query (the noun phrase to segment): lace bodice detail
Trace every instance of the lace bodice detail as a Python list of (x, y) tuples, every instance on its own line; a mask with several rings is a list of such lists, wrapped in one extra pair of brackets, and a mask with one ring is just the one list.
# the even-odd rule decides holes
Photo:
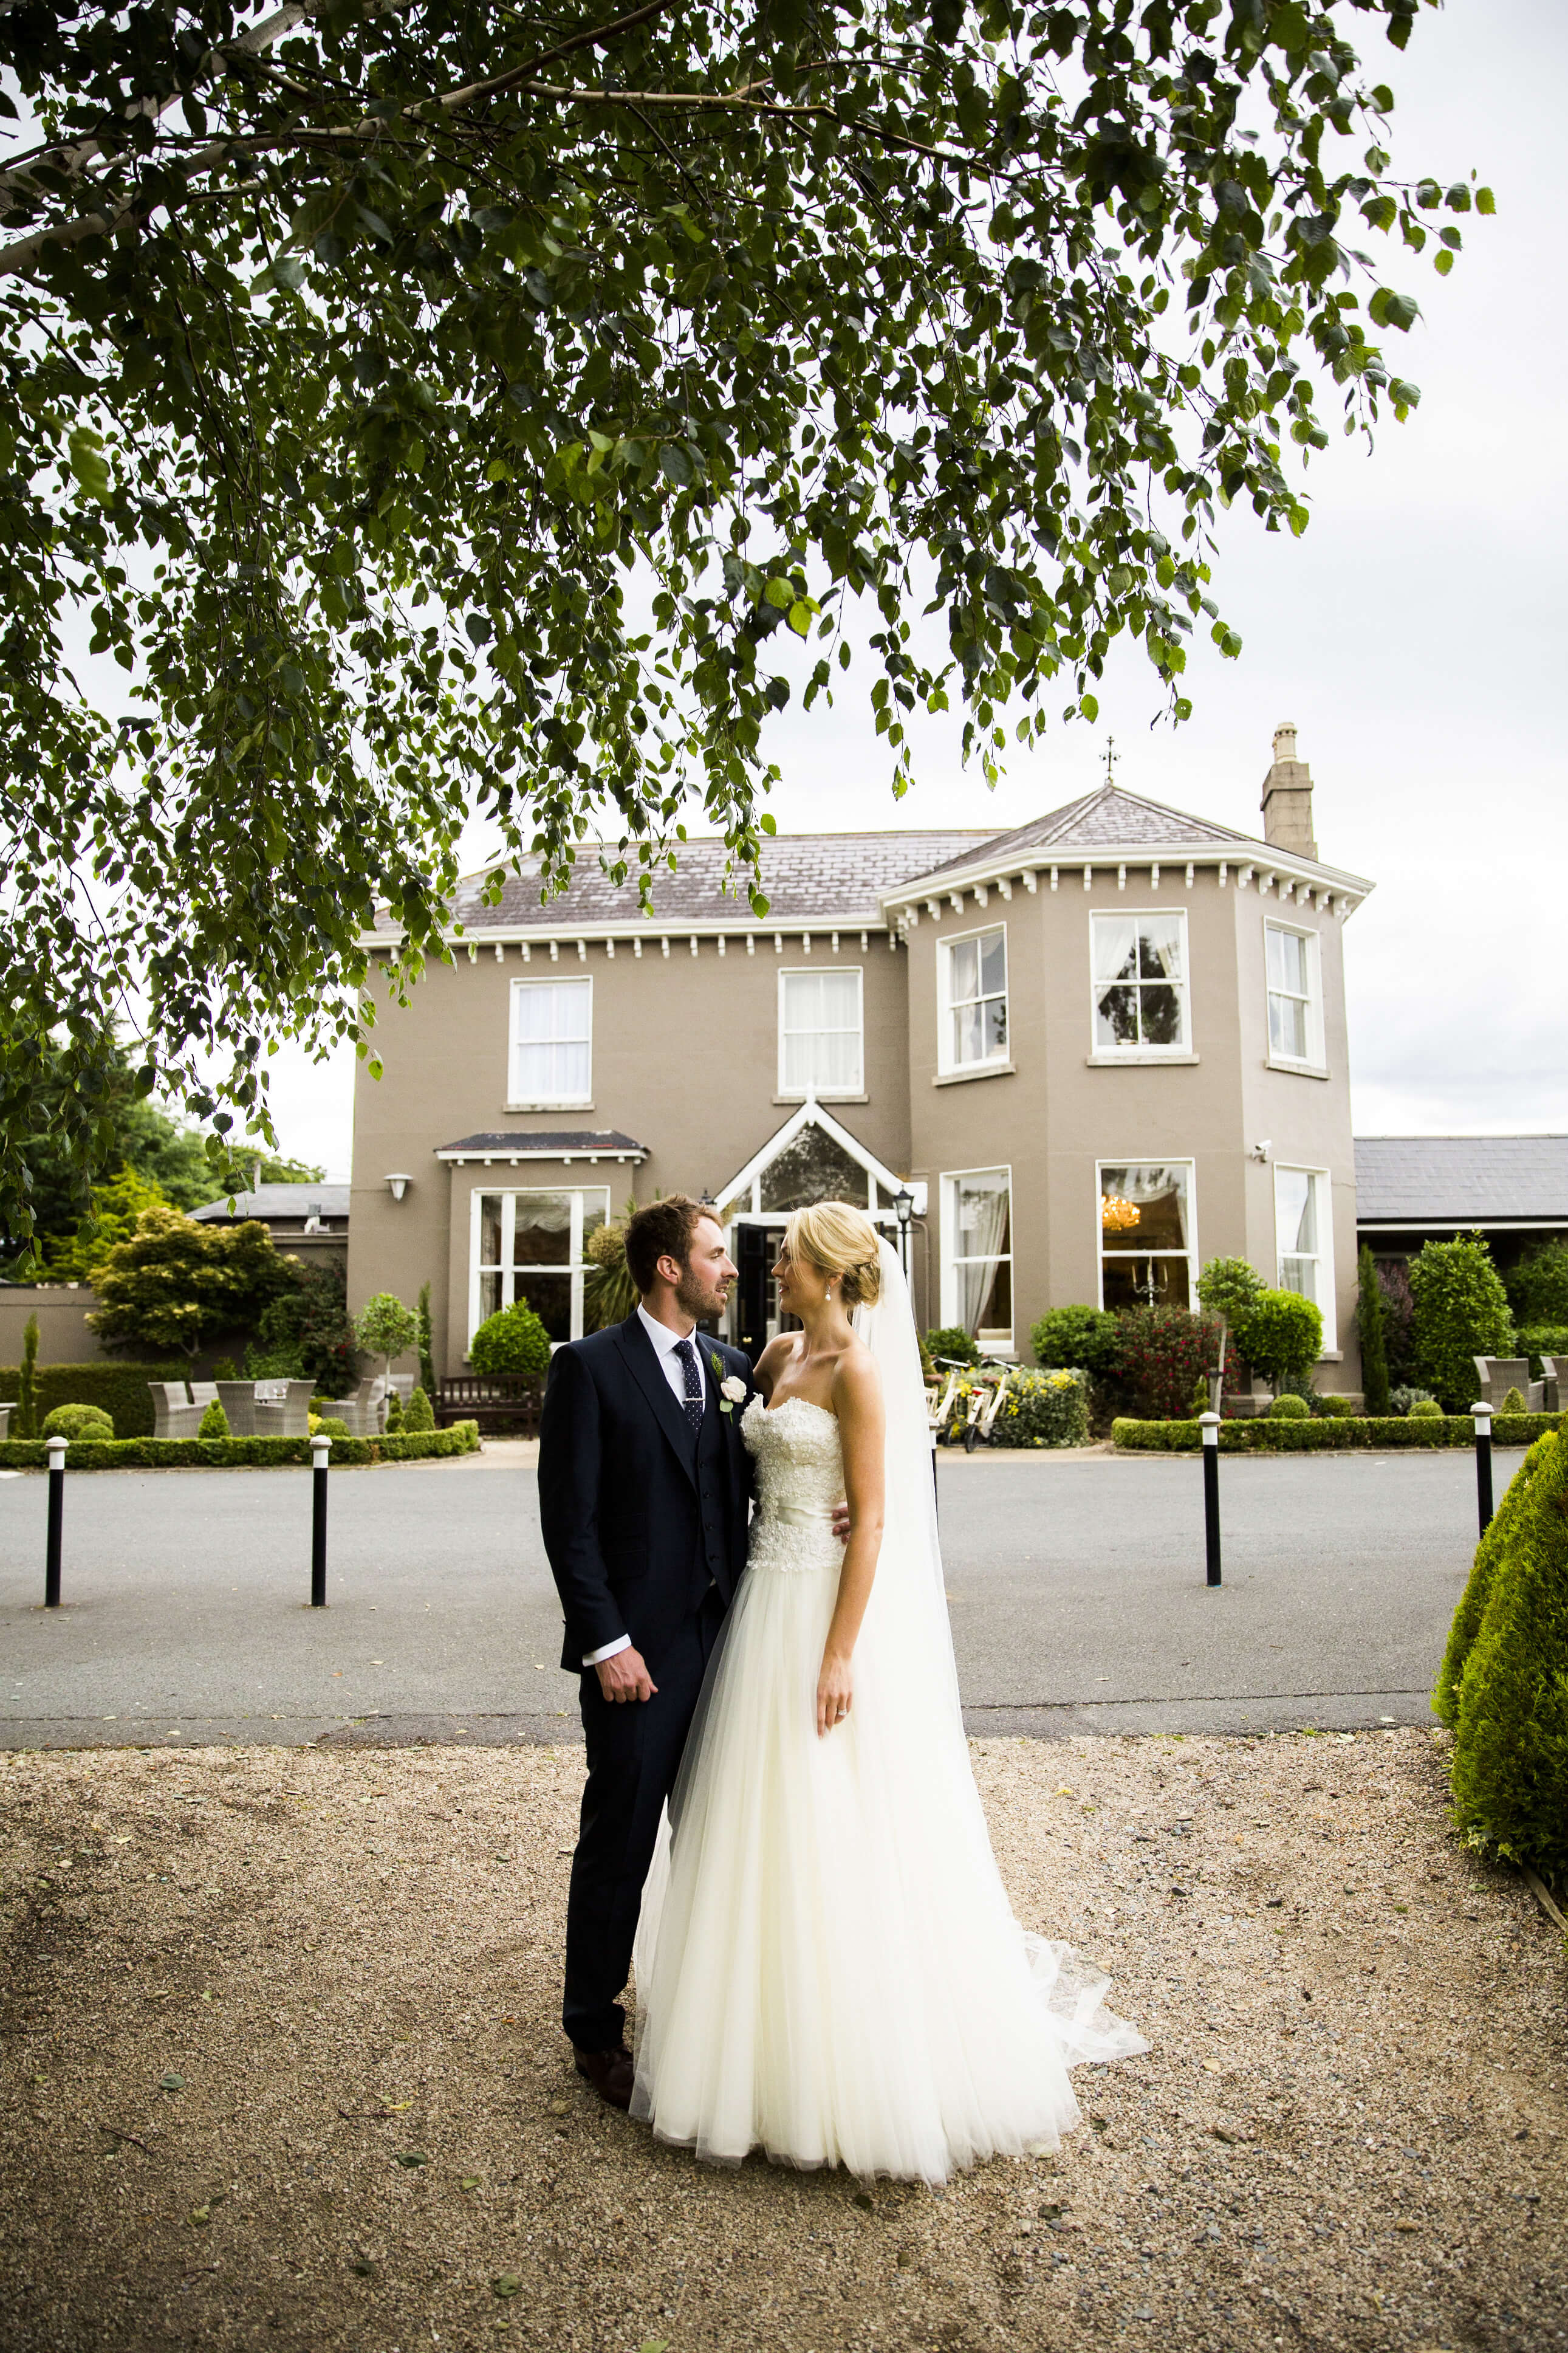
[(797, 1571), (837, 1567), (843, 1549), (832, 1533), (831, 1512), (844, 1498), (844, 1473), (837, 1420), (832, 1413), (800, 1398), (791, 1398), (771, 1411), (758, 1396), (753, 1398), (742, 1418), (742, 1435), (757, 1465), (759, 1504), (751, 1527), (750, 1565), (759, 1569)]

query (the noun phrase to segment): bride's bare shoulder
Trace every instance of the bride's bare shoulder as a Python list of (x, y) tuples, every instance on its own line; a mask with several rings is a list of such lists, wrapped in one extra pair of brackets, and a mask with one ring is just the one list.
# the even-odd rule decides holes
[(833, 1384), (834, 1407), (842, 1418), (847, 1413), (881, 1411), (882, 1389), (880, 1369), (870, 1349), (857, 1335), (838, 1358), (835, 1367)]

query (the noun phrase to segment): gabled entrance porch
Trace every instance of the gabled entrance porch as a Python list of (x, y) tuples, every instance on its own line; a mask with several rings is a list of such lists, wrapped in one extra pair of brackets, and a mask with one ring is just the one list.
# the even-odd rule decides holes
[(914, 1195), (914, 1217), (925, 1215), (925, 1186), (910, 1185), (872, 1154), (844, 1124), (809, 1095), (718, 1195), (714, 1213), (726, 1227), (730, 1251), (741, 1272), (728, 1311), (727, 1335), (754, 1358), (781, 1327), (773, 1271), (789, 1212), (822, 1200), (842, 1199), (861, 1208), (896, 1243), (899, 1223), (895, 1197), (906, 1189)]

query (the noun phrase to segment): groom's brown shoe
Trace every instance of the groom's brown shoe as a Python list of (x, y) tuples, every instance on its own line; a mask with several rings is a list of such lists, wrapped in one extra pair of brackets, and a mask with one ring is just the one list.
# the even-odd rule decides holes
[(574, 2046), (576, 2069), (607, 2104), (624, 2111), (629, 2109), (634, 2080), (634, 2066), (631, 2054), (623, 2047), (597, 2052), (585, 2052)]

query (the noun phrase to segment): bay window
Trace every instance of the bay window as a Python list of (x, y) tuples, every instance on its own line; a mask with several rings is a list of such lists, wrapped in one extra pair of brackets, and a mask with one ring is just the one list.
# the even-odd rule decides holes
[(1265, 933), (1268, 996), (1269, 1059), (1318, 1069), (1324, 1060), (1321, 980), (1321, 944), (1316, 933), (1266, 921)]
[(1330, 1182), (1328, 1171), (1276, 1166), (1274, 1173), (1278, 1285), (1310, 1299), (1318, 1305), (1323, 1319), (1322, 1348), (1326, 1351), (1337, 1346), (1332, 1259)]
[(1010, 1168), (951, 1173), (942, 1176), (942, 1322), (965, 1329), (986, 1353), (1010, 1353), (1014, 1346)]
[(522, 1299), (535, 1311), (553, 1343), (582, 1337), (584, 1330), (584, 1284), (592, 1270), (585, 1255), (586, 1240), (609, 1217), (609, 1187), (591, 1187), (580, 1188), (477, 1191), (472, 1195), (468, 1337), (491, 1314)]
[(1184, 910), (1166, 910), (1149, 913), (1100, 913), (1090, 915), (1093, 1013), (1094, 1054), (1139, 1056), (1190, 1052), (1186, 920)]
[(1007, 1063), (1009, 1042), (1005, 927), (999, 927), (939, 942), (939, 1067), (943, 1075)]
[(1187, 1309), (1193, 1304), (1196, 1254), (1193, 1210), (1193, 1163), (1180, 1161), (1142, 1164), (1100, 1164), (1098, 1171), (1100, 1284), (1100, 1305), (1108, 1311), (1151, 1304)]

